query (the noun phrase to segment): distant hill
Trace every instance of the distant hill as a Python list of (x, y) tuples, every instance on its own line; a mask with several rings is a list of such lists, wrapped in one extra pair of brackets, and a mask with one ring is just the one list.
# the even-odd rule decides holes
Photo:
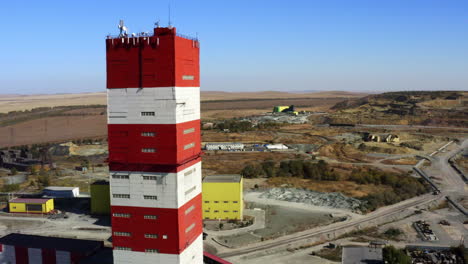
[(452, 91), (413, 91), (409, 92), (393, 92), (367, 96), (357, 100), (345, 100), (330, 108), (336, 112), (330, 116), (327, 122), (348, 123), (389, 124), (439, 125), (456, 126), (468, 126), (468, 121), (466, 117), (468, 114), (468, 92)]

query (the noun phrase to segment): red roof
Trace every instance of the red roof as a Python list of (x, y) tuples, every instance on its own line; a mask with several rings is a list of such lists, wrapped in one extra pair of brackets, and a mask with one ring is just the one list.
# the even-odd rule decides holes
[(50, 199), (32, 198), (16, 198), (9, 201), (11, 203), (29, 203), (42, 204), (46, 203), (48, 200), (52, 200)]

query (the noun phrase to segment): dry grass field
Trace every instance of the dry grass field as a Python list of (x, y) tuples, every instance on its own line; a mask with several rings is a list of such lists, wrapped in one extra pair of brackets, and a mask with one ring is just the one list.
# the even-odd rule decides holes
[[(0, 147), (40, 143), (65, 141), (75, 139), (98, 137), (103, 137), (107, 136), (105, 108), (101, 107), (91, 108), (75, 109), (59, 113), (66, 116), (32, 116), (33, 114), (23, 113), (21, 117), (27, 119), (12, 124), (0, 125)], [(223, 119), (263, 113), (272, 110), (273, 106), (282, 104), (289, 105), (293, 104), (298, 106), (299, 110), (307, 110), (322, 111), (327, 110), (336, 103), (347, 98), (358, 98), (364, 94), (341, 92), (292, 93), (276, 92), (238, 93), (216, 92), (202, 92), (202, 119)], [(66, 94), (44, 95), (0, 95), (0, 113), (6, 113), (12, 111), (29, 110), (34, 108), (43, 107), (88, 105), (106, 105), (106, 93), (99, 93)], [(282, 136), (278, 137), (267, 131), (259, 133), (226, 134), (209, 132), (204, 133), (204, 141), (268, 141), (283, 140)], [(5, 116), (5, 120), (18, 118), (15, 116)], [(306, 135), (309, 139), (313, 138)]]
[(32, 120), (9, 126), (4, 127), (0, 127), (0, 147), (2, 147), (50, 142), (59, 142), (79, 138), (106, 137), (107, 135), (106, 115), (91, 115), (89, 116), (69, 116), (51, 117)]
[(106, 105), (106, 93), (101, 92), (99, 93), (92, 93), (70, 94), (63, 94), (41, 95), (0, 95), (0, 113), (4, 113), (12, 111), (28, 110), (33, 108), (42, 107), (67, 106), (80, 105)]

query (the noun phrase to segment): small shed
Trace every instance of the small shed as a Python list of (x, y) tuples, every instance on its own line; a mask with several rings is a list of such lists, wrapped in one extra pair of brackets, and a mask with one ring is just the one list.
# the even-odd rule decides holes
[(53, 186), (49, 186), (43, 189), (43, 195), (48, 197), (63, 198), (70, 198), (77, 197), (80, 195), (79, 191), (79, 187), (71, 187)]
[(9, 213), (37, 213), (39, 214), (44, 213), (48, 213), (54, 209), (54, 199), (28, 198), (16, 198), (9, 201)]

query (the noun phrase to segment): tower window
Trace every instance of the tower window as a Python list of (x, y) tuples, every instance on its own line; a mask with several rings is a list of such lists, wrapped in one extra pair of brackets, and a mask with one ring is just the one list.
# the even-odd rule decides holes
[(142, 176), (143, 178), (143, 180), (155, 180), (153, 181), (157, 180), (157, 176)]
[(145, 236), (144, 234), (145, 238), (149, 238), (156, 239), (158, 238), (158, 235), (156, 234), (145, 234)]
[(157, 200), (157, 196), (146, 195), (142, 196), (145, 198), (143, 199), (150, 200)]
[(193, 142), (184, 146), (184, 150), (186, 150), (194, 147), (195, 145), (195, 143)]
[(193, 223), (188, 227), (186, 228), (185, 233), (187, 233), (191, 231), (195, 226), (195, 223)]
[(192, 75), (183, 75), (182, 78), (184, 80), (194, 80), (194, 76)]
[(149, 219), (153, 220), (157, 219), (157, 216), (155, 215), (144, 215), (144, 219)]
[(131, 216), (131, 214), (123, 213), (113, 213), (114, 218), (115, 217), (128, 218), (132, 217)]
[(130, 194), (113, 194), (113, 198), (123, 198), (128, 199), (130, 198)]
[(159, 250), (155, 249), (145, 249), (145, 252), (148, 253), (159, 253)]
[(122, 175), (124, 174), (113, 174), (112, 177), (114, 179), (129, 179), (129, 175), (128, 174)]
[(155, 112), (141, 112), (141, 116), (155, 116)]
[(146, 137), (155, 137), (156, 133), (154, 132), (143, 132), (142, 131), (141, 136)]
[(191, 187), (193, 188), (188, 189), (185, 193), (185, 195), (187, 195), (194, 191), (195, 189), (196, 191), (196, 186)]
[(190, 170), (184, 173), (184, 176), (188, 176), (192, 174), (194, 171), (195, 173), (195, 169), (191, 170)]
[(127, 232), (114, 232), (114, 236), (121, 236), (130, 237), (131, 235), (131, 233)]
[(115, 248), (116, 250), (120, 250), (131, 251), (132, 249), (128, 247), (120, 247), (116, 246)]
[(156, 152), (156, 149), (152, 148), (142, 148), (142, 152), (147, 153), (152, 153)]
[(187, 215), (188, 214), (195, 209), (195, 207), (193, 204), (192, 206), (187, 209), (186, 208), (185, 215)]
[(190, 129), (185, 129), (183, 133), (183, 134), (187, 134), (192, 133), (195, 131), (195, 128), (188, 128)]

